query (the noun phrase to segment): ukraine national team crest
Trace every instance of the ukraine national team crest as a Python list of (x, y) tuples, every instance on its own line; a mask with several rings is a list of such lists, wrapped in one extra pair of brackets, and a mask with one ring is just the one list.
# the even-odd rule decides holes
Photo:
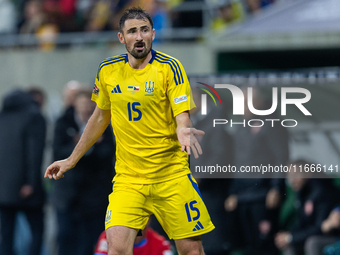
[(154, 83), (156, 82), (148, 81), (150, 82), (145, 82), (145, 92), (149, 94), (154, 92)]
[(111, 216), (112, 210), (108, 211), (107, 210), (105, 221), (106, 225), (108, 222), (109, 224), (111, 220)]

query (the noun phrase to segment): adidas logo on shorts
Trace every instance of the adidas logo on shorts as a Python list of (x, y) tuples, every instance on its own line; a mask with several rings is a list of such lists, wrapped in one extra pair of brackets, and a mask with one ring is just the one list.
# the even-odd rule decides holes
[(192, 230), (195, 231), (199, 230), (204, 229), (204, 228), (200, 221), (197, 221), (197, 223), (194, 229)]

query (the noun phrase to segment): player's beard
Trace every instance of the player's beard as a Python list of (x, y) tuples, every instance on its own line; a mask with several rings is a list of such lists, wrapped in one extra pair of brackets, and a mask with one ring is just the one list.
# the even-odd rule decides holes
[(134, 44), (133, 49), (131, 50), (129, 50), (126, 44), (126, 49), (134, 58), (139, 59), (144, 59), (150, 52), (152, 48), (152, 41), (149, 48), (146, 47), (146, 43), (142, 43), (144, 44), (144, 49), (140, 51), (141, 50), (137, 50), (136, 51), (135, 46), (139, 44), (138, 43)]

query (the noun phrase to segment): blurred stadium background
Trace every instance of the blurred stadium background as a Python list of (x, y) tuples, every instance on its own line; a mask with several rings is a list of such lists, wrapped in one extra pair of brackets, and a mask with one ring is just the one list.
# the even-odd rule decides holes
[[(340, 138), (336, 133), (338, 117), (335, 113), (339, 94), (337, 89), (339, 81), (340, 37), (340, 2), (336, 0), (314, 1), (266, 0), (217, 0), (195, 1), (167, 0), (121, 1), (76, 1), (72, 0), (66, 1), (18, 1), (2, 0), (1, 15), (0, 45), (2, 84), (0, 91), (0, 97), (15, 87), (37, 86), (42, 88), (49, 97), (45, 109), (47, 116), (54, 120), (59, 115), (62, 108), (62, 88), (70, 79), (92, 84), (99, 63), (105, 58), (125, 51), (124, 46), (119, 43), (117, 37), (117, 20), (122, 10), (128, 6), (139, 4), (149, 10), (155, 21), (156, 35), (155, 48), (181, 60), (190, 78), (208, 78), (209, 84), (222, 83), (235, 83), (239, 77), (249, 77), (260, 85), (264, 83), (268, 88), (276, 84), (267, 81), (272, 79), (292, 81), (300, 86), (310, 84), (314, 90), (312, 100), (317, 106), (312, 118), (313, 122), (307, 125), (308, 131), (326, 130), (328, 140), (324, 140), (321, 133), (317, 136), (330, 151), (321, 155), (317, 152), (305, 152), (313, 159), (320, 157), (320, 161), (337, 163), (340, 153), (338, 142)], [(30, 27), (30, 31), (22, 31), (26, 25)]]
[[(308, 88), (312, 94), (310, 105), (313, 117), (306, 119), (297, 112), (291, 112), (291, 116), (299, 121), (299, 126), (290, 130), (290, 160), (301, 158), (323, 164), (340, 164), (340, 158), (340, 81), (340, 0), (95, 0), (0, 0), (0, 69), (1, 75), (0, 102), (2, 106), (2, 98), (6, 93), (15, 88), (40, 87), (48, 95), (44, 111), (52, 131), (53, 123), (63, 110), (62, 92), (65, 84), (73, 79), (92, 86), (99, 63), (105, 58), (125, 52), (124, 46), (119, 43), (117, 36), (117, 25), (122, 10), (129, 6), (139, 5), (151, 13), (155, 23), (156, 37), (153, 48), (177, 58), (181, 61), (193, 85), (198, 81), (212, 85), (216, 83), (247, 84), (258, 86), (265, 91), (274, 86), (288, 85)], [(53, 254), (53, 239), (55, 222), (51, 220), (47, 223), (46, 240), (46, 254)], [(51, 162), (51, 131), (44, 159), (44, 167)], [(21, 236), (19, 247), (25, 244)]]

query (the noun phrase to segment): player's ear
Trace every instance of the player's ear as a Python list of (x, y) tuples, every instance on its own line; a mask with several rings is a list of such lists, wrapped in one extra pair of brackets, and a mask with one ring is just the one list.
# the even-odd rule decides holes
[(153, 29), (152, 34), (153, 32), (152, 38), (152, 42), (155, 38), (155, 29)]
[(125, 44), (125, 40), (122, 32), (118, 32), (118, 36), (120, 43)]

